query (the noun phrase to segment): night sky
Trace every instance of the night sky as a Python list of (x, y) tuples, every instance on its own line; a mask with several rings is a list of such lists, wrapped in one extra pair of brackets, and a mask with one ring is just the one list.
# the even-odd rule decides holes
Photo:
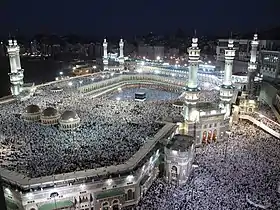
[(193, 31), (195, 28), (201, 34), (205, 33), (219, 35), (219, 33), (254, 31), (256, 28), (260, 29), (280, 26), (280, 13), (277, 11), (280, 6), (279, 0), (268, 0), (264, 1), (248, 0), (164, 0), (129, 0), (113, 0), (51, 0), (0, 0), (0, 34), (14, 32), (17, 28), (22, 34), (31, 35), (37, 33), (54, 33), (63, 34), (74, 33), (86, 35), (125, 35), (143, 34), (151, 31), (155, 33), (168, 33), (173, 32), (178, 28), (188, 31)]

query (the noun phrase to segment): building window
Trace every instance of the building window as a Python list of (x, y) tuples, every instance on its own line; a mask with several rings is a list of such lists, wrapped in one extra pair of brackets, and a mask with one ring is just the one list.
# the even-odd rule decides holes
[(109, 203), (108, 202), (104, 202), (102, 205), (102, 210), (109, 210), (110, 206), (109, 208)]
[(172, 166), (171, 171), (171, 178), (177, 180), (178, 172), (178, 170), (176, 166)]
[(133, 200), (134, 198), (133, 199), (134, 195), (134, 191), (133, 193), (132, 189), (129, 189), (127, 192), (127, 201)]

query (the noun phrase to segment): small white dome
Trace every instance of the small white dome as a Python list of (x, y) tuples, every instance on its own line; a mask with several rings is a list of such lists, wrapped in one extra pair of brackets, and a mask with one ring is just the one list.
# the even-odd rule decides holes
[(76, 112), (75, 111), (67, 110), (65, 111), (64, 112), (61, 116), (61, 120), (65, 121), (74, 120), (79, 118)]
[(58, 111), (54, 108), (53, 107), (49, 107), (47, 108), (42, 112), (42, 116), (47, 117), (57, 116), (58, 115)]
[(25, 108), (24, 113), (28, 114), (39, 113), (40, 111), (40, 110), (39, 106), (31, 104), (32, 105), (29, 105)]

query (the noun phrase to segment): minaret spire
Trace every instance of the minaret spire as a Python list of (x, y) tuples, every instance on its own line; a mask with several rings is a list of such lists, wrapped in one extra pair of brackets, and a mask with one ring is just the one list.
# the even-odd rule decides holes
[(248, 64), (248, 73), (247, 78), (248, 82), (247, 85), (247, 89), (249, 94), (249, 98), (251, 99), (254, 98), (254, 80), (257, 67), (257, 50), (259, 43), (258, 39), (258, 35), (255, 33), (252, 41), (251, 42), (251, 52), (250, 60)]
[(103, 70), (108, 70), (108, 55), (107, 50), (108, 44), (106, 38), (104, 38), (103, 45)]
[(19, 57), (19, 48), (16, 40), (9, 39), (8, 42), (7, 51), (9, 56), (10, 64), (10, 73), (9, 73), (11, 85), (11, 91), (12, 95), (16, 96), (20, 94), (21, 90), (21, 86), (23, 83), (23, 70), (19, 69), (20, 64)]
[(200, 50), (198, 47), (198, 38), (194, 37), (193, 36), (191, 47), (188, 48), (189, 58), (189, 71), (187, 84), (185, 96), (185, 101), (183, 115), (185, 120), (189, 122), (197, 122), (199, 117), (196, 109), (196, 104), (198, 100), (198, 95), (200, 90), (198, 86), (197, 76), (198, 68), (198, 63), (200, 56)]
[(221, 107), (224, 108), (225, 112), (226, 112), (225, 117), (228, 117), (230, 114), (230, 104), (233, 93), (232, 78), (232, 73), (234, 57), (235, 57), (234, 41), (231, 37), (228, 41), (228, 47), (225, 51), (225, 62), (224, 75), (223, 82), (221, 86), (220, 91)]
[(119, 44), (119, 61), (122, 66), (124, 63), (124, 52), (123, 47), (124, 49), (124, 43), (122, 38), (121, 37)]

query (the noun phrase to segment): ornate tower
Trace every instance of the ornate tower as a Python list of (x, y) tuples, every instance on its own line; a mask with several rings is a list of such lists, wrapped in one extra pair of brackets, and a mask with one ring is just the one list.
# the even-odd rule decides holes
[(107, 70), (108, 68), (108, 61), (107, 48), (108, 44), (106, 40), (107, 39), (104, 39), (103, 46), (103, 60), (104, 70)]
[(120, 39), (119, 46), (119, 51), (120, 49), (119, 54), (119, 60), (120, 64), (124, 64), (124, 53), (123, 49), (124, 45), (123, 39)]
[(232, 98), (234, 86), (233, 88), (232, 83), (232, 75), (233, 63), (235, 55), (234, 42), (232, 39), (229, 39), (228, 42), (228, 47), (225, 51), (225, 65), (224, 74), (223, 83), (220, 88), (220, 92), (221, 106), (226, 112), (225, 117), (229, 117), (230, 113), (230, 103)]
[(256, 34), (254, 34), (254, 37), (251, 43), (251, 54), (250, 61), (248, 65), (248, 81), (247, 88), (249, 96), (249, 99), (255, 99), (254, 90), (254, 83), (255, 75), (257, 67), (257, 50), (259, 43), (258, 39), (258, 35)]
[(21, 67), (20, 54), (20, 48), (18, 44), (17, 45), (17, 40), (13, 40), (13, 45), (15, 46), (16, 50), (16, 61), (17, 71), (20, 75), (21, 81), (21, 85), (23, 85), (24, 71)]
[(189, 57), (189, 70), (188, 81), (185, 94), (185, 102), (183, 114), (185, 121), (189, 121), (193, 122), (198, 120), (198, 114), (196, 108), (196, 104), (198, 100), (198, 97), (200, 89), (198, 87), (197, 77), (198, 67), (198, 61), (200, 57), (200, 50), (198, 47), (198, 38), (193, 38), (192, 41), (192, 46), (188, 49)]
[(10, 73), (9, 73), (11, 85), (11, 91), (12, 95), (20, 95), (18, 94), (22, 91), (21, 90), (22, 77), (20, 72), (18, 72), (17, 57), (18, 46), (14, 44), (13, 40), (9, 40), (8, 42), (7, 51), (9, 56), (10, 64)]

